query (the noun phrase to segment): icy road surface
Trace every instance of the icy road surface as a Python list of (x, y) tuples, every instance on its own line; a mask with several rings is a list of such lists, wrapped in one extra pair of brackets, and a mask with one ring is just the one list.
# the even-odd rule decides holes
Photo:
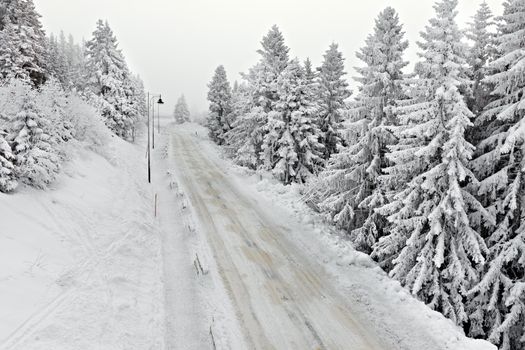
[[(253, 175), (249, 177), (237, 171), (228, 160), (221, 158), (217, 149), (206, 137), (207, 130), (194, 124), (171, 125), (166, 132), (168, 161), (180, 186), (189, 199), (197, 229), (207, 242), (213, 255), (214, 265), (233, 308), (237, 322), (223, 326), (232, 328), (230, 337), (244, 337), (244, 345), (226, 346), (225, 349), (297, 349), (362, 350), (366, 349), (405, 350), (495, 350), (494, 346), (484, 341), (467, 338), (457, 326), (415, 299), (396, 282), (391, 280), (366, 255), (356, 252), (343, 241), (338, 240), (323, 223), (311, 225), (308, 210), (290, 211), (292, 207), (272, 192), (272, 184)], [(284, 191), (294, 197), (290, 190), (281, 186)]]
[(235, 306), (249, 349), (335, 349), (370, 350), (399, 348), (379, 336), (353, 309), (353, 302), (339, 292), (327, 274), (320, 265), (307, 256), (292, 242), (287, 239), (288, 228), (277, 223), (275, 218), (267, 216), (255, 199), (249, 198), (239, 190), (236, 184), (202, 151), (192, 134), (173, 131), (168, 153), (177, 166), (179, 178), (189, 197), (202, 230), (207, 236), (225, 286)]

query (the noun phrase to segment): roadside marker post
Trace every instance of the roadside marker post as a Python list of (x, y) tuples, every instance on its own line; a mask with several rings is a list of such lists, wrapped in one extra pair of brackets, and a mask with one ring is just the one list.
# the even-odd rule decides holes
[(157, 217), (157, 213), (158, 211), (157, 209), (158, 195), (159, 194), (155, 193), (155, 197), (154, 212), (155, 217)]

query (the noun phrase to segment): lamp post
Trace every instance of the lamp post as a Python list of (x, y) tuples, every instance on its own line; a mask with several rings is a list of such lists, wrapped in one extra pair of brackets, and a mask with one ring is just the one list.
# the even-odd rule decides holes
[(160, 134), (160, 105), (164, 103), (161, 96), (160, 95), (158, 102), (157, 102), (159, 106), (157, 108), (157, 120), (158, 134)]
[(151, 129), (152, 137), (152, 149), (155, 149), (155, 122), (154, 124), (155, 118), (155, 105), (154, 103), (150, 103), (152, 104), (152, 131)]
[[(147, 146), (148, 148), (147, 152), (148, 178), (148, 183), (151, 183), (151, 148), (155, 149), (154, 148), (154, 105), (153, 100), (158, 97), (159, 99), (156, 104), (164, 104), (160, 94), (158, 95), (152, 95), (148, 92), (147, 104), (148, 114), (148, 142)], [(150, 118), (151, 107), (153, 107), (153, 111), (152, 118)], [(149, 141), (152, 140), (152, 142)], [(152, 145), (152, 147), (149, 146)]]
[(162, 99), (161, 95), (159, 95), (159, 100), (157, 102), (158, 106), (157, 107), (157, 120), (158, 134), (160, 134), (160, 105), (164, 104), (163, 100)]
[[(164, 104), (164, 103), (160, 94), (156, 95), (152, 95), (149, 99), (149, 103), (151, 104), (153, 110), (152, 119), (152, 149), (155, 149), (155, 132), (154, 134), (155, 128), (155, 122), (154, 124), (155, 118), (155, 103), (152, 103), (154, 99), (158, 98), (157, 104), (159, 105)], [(159, 107), (161, 106), (157, 106), (158, 114), (159, 112)], [(159, 133), (160, 131), (160, 122), (158, 122), (159, 124)], [(149, 114), (149, 109), (148, 111), (148, 116)]]

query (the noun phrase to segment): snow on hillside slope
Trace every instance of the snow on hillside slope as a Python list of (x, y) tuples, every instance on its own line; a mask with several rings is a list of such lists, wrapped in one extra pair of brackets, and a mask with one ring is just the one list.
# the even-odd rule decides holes
[[(234, 201), (225, 201), (231, 196), (227, 188), (251, 205), (238, 220), (247, 220), (252, 216), (271, 218), (273, 227), (283, 227), (273, 231), (275, 240), (284, 248), (294, 246), (312, 266), (321, 266), (324, 280), (335, 288), (351, 306), (354, 316), (367, 326), (366, 330), (377, 335), (379, 343), (390, 344), (390, 348), (409, 349), (494, 350), (494, 346), (485, 341), (470, 339), (452, 322), (415, 299), (396, 281), (391, 280), (367, 255), (355, 251), (342, 235), (327, 225), (301, 201), (300, 188), (296, 186), (284, 186), (265, 175), (234, 166), (220, 154), (220, 150), (206, 138), (207, 130), (195, 124), (175, 125), (179, 165), (187, 163), (186, 169), (178, 169), (182, 174), (186, 173), (186, 182), (193, 187), (193, 194), (197, 201), (204, 201), (201, 206), (208, 206), (211, 219), (202, 218), (201, 228), (214, 224), (218, 227), (229, 219), (215, 216), (222, 206), (213, 207), (213, 197), (220, 198), (225, 212), (238, 210)], [(262, 303), (263, 295), (259, 299), (253, 298), (250, 310), (259, 309), (259, 316), (265, 318), (264, 311), (257, 304), (258, 300)], [(267, 318), (278, 325), (281, 320), (267, 307)], [(233, 240), (233, 233), (218, 228), (223, 240)], [(254, 273), (244, 275), (243, 284), (256, 277)], [(270, 250), (269, 245), (258, 241), (256, 247)], [(214, 179), (202, 175), (203, 180), (198, 179), (201, 173), (214, 173)], [(271, 271), (272, 281), (278, 279), (279, 272)], [(209, 240), (213, 242), (218, 234), (211, 234)], [(271, 328), (272, 322), (264, 324), (264, 328)], [(286, 258), (279, 271), (285, 270)], [(244, 225), (246, 233), (250, 226), (243, 221)], [(224, 273), (229, 274), (233, 269), (228, 267)], [(238, 263), (237, 268), (243, 268), (243, 263)], [(324, 326), (319, 325), (317, 330), (322, 331)], [(281, 331), (291, 335), (286, 328)], [(331, 329), (336, 325), (324, 325)], [(254, 220), (253, 226), (261, 225)], [(326, 304), (326, 313), (331, 308)], [(272, 333), (273, 341), (278, 336)], [(327, 315), (318, 314), (320, 319)], [(278, 260), (279, 256), (270, 256)], [(314, 323), (320, 320), (312, 319)]]
[(146, 186), (146, 172), (143, 147), (134, 146), (115, 138), (110, 143), (105, 157), (82, 149), (75, 151), (74, 160), (65, 166), (64, 172), (51, 190), (41, 191), (25, 188), (12, 195), (0, 195), (0, 349), (76, 349), (162, 349), (164, 334), (161, 242), (153, 216), (152, 193)]

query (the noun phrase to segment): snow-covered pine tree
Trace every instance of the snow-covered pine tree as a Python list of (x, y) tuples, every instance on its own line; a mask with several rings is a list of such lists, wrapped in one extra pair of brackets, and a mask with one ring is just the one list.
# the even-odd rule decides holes
[(486, 77), (484, 82), (494, 87), (492, 101), (476, 121), (477, 126), (487, 132), (487, 137), (478, 144), (477, 156), (472, 165), (481, 182), (479, 194), (483, 203), (498, 219), (494, 228), (480, 225), (480, 230), (486, 234), (490, 252), (487, 268), (481, 281), (471, 292), (472, 315), (470, 334), (477, 336), (484, 336), (504, 350), (522, 349), (525, 343), (525, 199), (524, 195), (525, 191), (525, 72), (522, 65), (525, 60), (525, 2), (521, 0), (507, 0), (504, 4), (504, 9), (497, 42), (499, 57), (489, 65), (489, 69), (494, 73)]
[[(66, 93), (61, 84), (57, 79), (51, 78), (42, 86), (36, 97), (36, 104), (40, 113), (49, 121), (46, 125), (46, 129), (42, 130), (45, 134), (49, 135), (51, 143), (56, 146), (60, 146), (74, 138), (74, 127), (69, 116), (67, 114), (65, 110), (67, 103), (67, 98)], [(65, 156), (64, 149), (61, 150), (61, 156)]]
[(226, 144), (227, 150), (229, 154), (237, 164), (252, 168), (256, 166), (258, 159), (254, 153), (254, 146), (250, 139), (255, 126), (255, 120), (250, 112), (252, 111), (251, 89), (246, 82), (243, 82), (237, 86), (237, 89), (232, 89), (232, 100), (231, 104), (232, 108), (231, 116), (232, 124), (232, 129), (225, 134)]
[(144, 88), (144, 84), (140, 76), (130, 74), (127, 81), (128, 89), (128, 101), (129, 99), (127, 114), (132, 120), (131, 133), (129, 139), (134, 142), (136, 138), (137, 130), (142, 124), (141, 124), (144, 120), (144, 118), (147, 114), (147, 110), (146, 93)]
[(246, 82), (238, 83), (237, 80), (232, 91), (232, 98), (231, 102), (232, 112), (232, 118), (234, 121), (234, 125), (237, 118), (244, 114), (249, 110), (249, 106), (247, 106), (250, 95), (250, 90)]
[(263, 72), (263, 65), (259, 63), (251, 68), (247, 74), (243, 74), (242, 92), (242, 96), (237, 96), (242, 98), (242, 106), (238, 105), (234, 112), (235, 119), (231, 129), (226, 136), (233, 160), (238, 164), (244, 166), (254, 169), (261, 165), (261, 148), (267, 122), (267, 110), (259, 104), (259, 101), (264, 101), (264, 97), (258, 95), (257, 81), (262, 80)]
[(319, 107), (316, 102), (311, 100), (312, 94), (309, 90), (312, 86), (307, 83), (305, 71), (297, 60), (292, 60), (278, 78), (277, 87), (277, 92), (279, 99), (275, 104), (273, 110), (268, 113), (268, 119), (267, 132), (264, 138), (262, 147), (263, 165), (266, 169), (271, 170), (274, 175), (285, 184), (289, 184), (293, 182), (304, 183), (312, 174), (316, 174), (323, 163), (322, 155), (323, 147), (319, 142), (320, 133), (315, 118)]
[(373, 210), (386, 204), (388, 188), (378, 181), (388, 163), (385, 155), (390, 145), (394, 144), (396, 139), (389, 127), (396, 124), (394, 112), (396, 101), (402, 98), (403, 94), (402, 80), (404, 76), (402, 70), (408, 63), (403, 60), (403, 54), (408, 45), (397, 14), (394, 9), (388, 7), (378, 15), (373, 35), (368, 36), (365, 46), (357, 53), (357, 57), (365, 63), (364, 67), (356, 68), (361, 77), (356, 78), (361, 85), (359, 94), (350, 106), (349, 114), (352, 122), (344, 124), (357, 142), (342, 148), (341, 152), (332, 156), (326, 170), (321, 173), (317, 183), (318, 205), (337, 226), (348, 231), (352, 241), (359, 250), (369, 252), (379, 237), (383, 236), (383, 231), (387, 223), (385, 218)]
[(23, 57), (19, 54), (20, 41), (20, 37), (17, 31), (16, 25), (11, 22), (10, 18), (6, 16), (3, 21), (3, 29), (0, 33), (0, 78), (4, 81), (9, 81), (12, 79), (20, 79), (28, 82), (30, 79), (27, 71), (23, 67)]
[(12, 5), (18, 2), (18, 6), (13, 8), (14, 12), (12, 21), (18, 25), (22, 39), (22, 44), (19, 49), (24, 58), (22, 67), (29, 72), (30, 79), (35, 86), (40, 86), (46, 81), (48, 74), (46, 64), (46, 35), (40, 20), (40, 15), (36, 10), (33, 0), (12, 0)]
[(54, 34), (51, 32), (47, 38), (46, 44), (47, 62), (47, 67), (50, 74), (56, 77), (58, 69), (58, 65), (57, 58), (59, 55), (59, 50), (58, 43)]
[(39, 86), (45, 82), (47, 76), (46, 57), (46, 37), (40, 21), (40, 16), (36, 11), (33, 0), (11, 0), (5, 4), (4, 16), (1, 20), (3, 28), (0, 34), (1, 38), (0, 53), (0, 72), (4, 78), (16, 78), (32, 82), (35, 86)]
[(320, 104), (319, 125), (323, 135), (322, 142), (324, 146), (324, 159), (328, 160), (332, 154), (337, 153), (342, 143), (340, 132), (343, 115), (345, 108), (345, 100), (352, 94), (348, 88), (348, 84), (344, 78), (346, 74), (344, 70), (344, 59), (336, 44), (332, 43), (324, 55), (324, 60), (320, 68), (318, 68)]
[(126, 135), (126, 140), (132, 141), (134, 136), (135, 127), (140, 118), (139, 113), (137, 102), (135, 98), (135, 90), (136, 86), (133, 77), (133, 75), (128, 69), (122, 85), (123, 89), (123, 94), (120, 100), (120, 113), (125, 116), (127, 122)]
[(66, 56), (68, 57), (68, 61), (70, 64), (69, 81), (70, 85), (70, 89), (73, 90), (82, 95), (84, 95), (87, 89), (87, 77), (89, 76), (87, 68), (87, 43), (84, 41), (78, 44), (74, 42), (73, 38), (70, 34), (68, 41)]
[(315, 80), (317, 79), (317, 75), (315, 69), (314, 71), (312, 63), (309, 57), (304, 62), (305, 78), (307, 83), (312, 85), (316, 83)]
[(65, 33), (61, 30), (57, 38), (57, 44), (61, 53), (64, 57), (64, 61), (66, 66), (68, 67), (72, 64), (71, 63), (67, 54), (68, 45), (66, 40)]
[(58, 79), (66, 90), (76, 90), (76, 92), (81, 93), (85, 91), (85, 81), (87, 77), (84, 51), (83, 46), (76, 44), (71, 34), (66, 41), (65, 34), (61, 31), (58, 37), (51, 33), (48, 39), (47, 52), (48, 68), (50, 75)]
[(305, 79), (308, 86), (308, 90), (311, 94), (310, 99), (319, 105), (320, 103), (319, 97), (320, 93), (319, 80), (317, 71), (313, 67), (311, 60), (308, 57), (304, 62)]
[(184, 95), (181, 95), (177, 101), (174, 111), (174, 115), (175, 121), (178, 124), (182, 124), (190, 121), (190, 114), (186, 100)]
[(231, 135), (236, 135), (244, 137), (244, 146), (238, 149), (234, 159), (239, 160), (243, 160), (241, 162), (254, 168), (262, 164), (262, 159), (261, 155), (263, 140), (267, 132), (268, 117), (268, 113), (272, 111), (276, 102), (280, 99), (277, 90), (279, 77), (287, 66), (289, 62), (289, 48), (285, 45), (284, 38), (278, 27), (274, 25), (267, 34), (261, 41), (262, 49), (257, 51), (261, 57), (260, 61), (253, 67), (243, 77), (249, 91), (249, 101), (246, 102), (250, 110), (235, 122), (235, 127), (239, 130), (233, 130)]
[(488, 72), (488, 64), (494, 59), (496, 54), (494, 38), (494, 33), (490, 30), (494, 23), (492, 20), (493, 16), (490, 8), (484, 0), (481, 4), (466, 32), (466, 37), (471, 40), (473, 46), (469, 48), (468, 62), (470, 67), (469, 76), (473, 82), (472, 95), (468, 102), (471, 110), (476, 116), (479, 115), (490, 100), (490, 95), (492, 88), (487, 83), (482, 81)]
[(104, 119), (106, 124), (114, 133), (123, 138), (130, 139), (132, 136), (134, 116), (129, 112), (133, 110), (132, 105), (132, 85), (130, 79), (130, 74), (124, 57), (121, 51), (118, 47), (118, 43), (116, 38), (108, 23), (98, 20), (96, 29), (93, 33), (93, 37), (87, 44), (88, 89), (92, 96), (93, 102), (99, 109)]
[(229, 118), (229, 114), (231, 113), (231, 88), (224, 66), (221, 65), (216, 68), (212, 81), (208, 84), (209, 92), (208, 90), (209, 112), (210, 112), (207, 119), (207, 124), (210, 136), (213, 141), (220, 145), (224, 144), (225, 140), (224, 134), (232, 128)]
[(147, 101), (146, 93), (143, 80), (140, 76), (136, 75), (131, 75), (131, 79), (133, 94), (133, 105), (135, 110), (134, 114), (138, 117), (134, 124), (135, 129), (139, 122), (144, 119), (147, 114)]
[(259, 92), (264, 94), (270, 101), (278, 98), (275, 87), (276, 80), (289, 64), (289, 49), (285, 44), (283, 35), (279, 29), (275, 24), (261, 41), (262, 49), (257, 51), (261, 56), (261, 62), (266, 70), (267, 78), (273, 78), (272, 80), (268, 80), (264, 90)]
[(23, 182), (29, 185), (40, 188), (44, 188), (54, 181), (59, 171), (59, 159), (53, 138), (45, 131), (51, 129), (49, 125), (50, 121), (41, 112), (36, 105), (35, 91), (27, 88), (27, 92), (23, 99), (21, 109), (16, 115), (10, 117), (8, 141), (16, 158), (15, 174)]
[(69, 87), (69, 67), (65, 53), (60, 46), (56, 38), (52, 33), (47, 40), (47, 64), (48, 70), (50, 75), (59, 80), (63, 87)]
[(375, 247), (374, 255), (380, 259), (391, 259), (393, 267), (389, 274), (397, 279), (415, 295), (431, 307), (460, 325), (468, 321), (465, 306), (466, 291), (479, 279), (478, 270), (485, 262), (486, 246), (481, 236), (471, 226), (469, 212), (486, 213), (487, 221), (491, 219), (481, 205), (467, 189), (468, 184), (475, 188), (477, 180), (467, 167), (474, 148), (465, 139), (465, 129), (471, 125), (472, 115), (460, 90), (471, 82), (466, 77), (466, 47), (461, 43), (462, 35), (455, 21), (458, 0), (441, 0), (434, 5), (436, 15), (421, 34), (423, 40), (419, 43), (421, 60), (416, 66), (417, 79), (411, 87), (411, 100), (396, 109), (401, 126), (394, 128), (399, 141), (387, 156), (393, 165), (385, 170), (389, 176), (408, 180), (393, 197), (392, 202), (379, 209), (380, 214), (387, 215), (391, 225), (389, 234), (381, 239)]
[[(18, 183), (16, 179), (15, 172), (15, 164), (16, 159), (9, 144), (6, 139), (7, 133), (0, 128), (0, 192), (6, 193), (12, 191), (17, 188)], [(0, 115), (0, 124), (6, 120)]]
[(5, 27), (5, 22), (6, 18), (7, 10), (10, 0), (5, 0), (0, 2), (0, 31), (2, 31)]
[(76, 43), (72, 34), (68, 35), (67, 43), (65, 49), (65, 53), (68, 63), (70, 67), (74, 67), (82, 53), (81, 46)]
[[(525, 342), (525, 283), (524, 279), (525, 241), (525, 231), (522, 226), (518, 231), (512, 229), (509, 225), (513, 218), (509, 215), (504, 218), (505, 223), (499, 225), (496, 232), (497, 237), (492, 238), (488, 241), (491, 246), (490, 262), (480, 282), (470, 291), (472, 312), (470, 316), (471, 322), (470, 335), (478, 337), (482, 336), (496, 345), (502, 350), (517, 350), (522, 349)], [(503, 230), (507, 229), (508, 233)]]

